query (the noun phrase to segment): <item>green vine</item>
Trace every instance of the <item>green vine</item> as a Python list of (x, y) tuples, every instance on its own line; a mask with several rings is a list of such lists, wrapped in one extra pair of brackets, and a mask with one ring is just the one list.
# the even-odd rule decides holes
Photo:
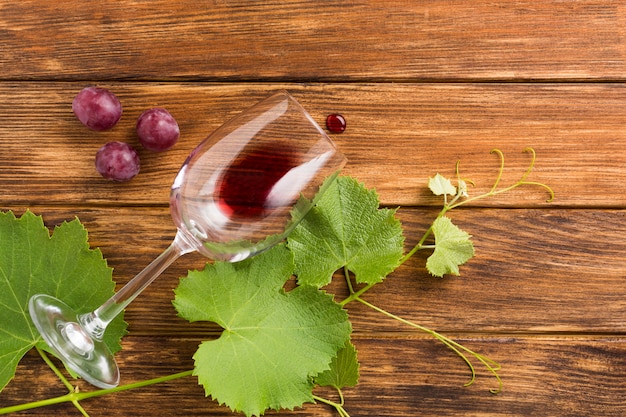
[[(444, 202), (443, 206), (436, 218), (441, 218), (449, 211), (470, 203), (510, 191), (521, 186), (537, 186), (543, 188), (549, 193), (549, 197), (545, 202), (550, 203), (555, 199), (555, 193), (551, 187), (541, 182), (530, 181), (526, 180), (534, 168), (536, 159), (536, 153), (533, 148), (529, 147), (524, 149), (524, 153), (531, 153), (531, 161), (527, 169), (518, 181), (504, 188), (498, 188), (502, 178), (505, 166), (505, 161), (503, 152), (497, 148), (491, 150), (491, 154), (496, 154), (500, 159), (499, 169), (494, 183), (488, 192), (471, 197), (468, 196), (467, 189), (467, 183), (475, 185), (473, 181), (467, 179), (463, 179), (460, 174), (460, 161), (456, 163), (457, 191), (452, 200), (448, 201), (448, 194), (443, 194)], [(431, 225), (417, 244), (402, 258), (401, 263), (402, 264), (412, 257), (419, 250), (432, 248), (432, 246), (424, 244), (432, 233), (432, 223)]]
[[(505, 187), (501, 186), (505, 163), (503, 153), (498, 149), (494, 149), (490, 152), (498, 156), (500, 164), (494, 183), (488, 192), (471, 197), (468, 193), (468, 184), (475, 185), (473, 181), (463, 178), (460, 173), (460, 163), (457, 161), (455, 173), (457, 185), (453, 186), (447, 179), (440, 177), (443, 191), (435, 193), (443, 196), (443, 206), (432, 223), (412, 249), (400, 258), (398, 266), (402, 265), (420, 250), (436, 250), (437, 245), (426, 244), (427, 240), (434, 234), (437, 221), (442, 218), (451, 210), (476, 201), (501, 194), (522, 186), (534, 186), (542, 188), (549, 193), (548, 203), (555, 199), (554, 191), (547, 185), (540, 182), (530, 181), (528, 179), (535, 165), (536, 155), (532, 148), (527, 148), (523, 151), (531, 155), (531, 163), (517, 182)], [(489, 390), (493, 395), (502, 392), (503, 384), (498, 372), (501, 368), (497, 362), (484, 356), (437, 332), (384, 310), (362, 297), (377, 283), (368, 283), (357, 289), (353, 283), (347, 266), (343, 266), (343, 274), (350, 295), (338, 303), (342, 308), (350, 303), (357, 302), (389, 318), (434, 337), (460, 357), (469, 368), (471, 377), (463, 386), (469, 386), (475, 383), (477, 372), (473, 361), (481, 363), (496, 379), (498, 386)], [(145, 387), (194, 375), (194, 369), (169, 375), (107, 389), (82, 392), (69, 381), (43, 350), (37, 348), (38, 353), (67, 389), (68, 393), (58, 397), (0, 408), (0, 415), (63, 403), (70, 403), (85, 417), (90, 416), (79, 402), (87, 399)], [(341, 387), (335, 387), (340, 400), (335, 401), (315, 395), (313, 397), (314, 401), (325, 404), (335, 409), (340, 417), (350, 417), (344, 406), (344, 397)]]
[[(344, 275), (350, 295), (339, 303), (344, 306), (351, 302), (356, 301), (386, 316), (430, 335), (441, 342), (459, 356), (468, 366), (471, 374), (470, 379), (464, 386), (471, 386), (476, 381), (476, 370), (472, 362), (467, 355), (473, 357), (483, 364), (486, 368), (497, 379), (498, 387), (489, 390), (493, 395), (502, 392), (503, 384), (498, 372), (501, 368), (500, 364), (430, 329), (390, 313), (363, 299), (362, 296), (376, 284), (368, 284), (358, 290), (354, 289), (347, 268), (344, 268)], [(543, 183), (528, 180), (536, 162), (536, 154), (533, 148), (528, 147), (523, 151), (531, 154), (531, 161), (528, 168), (517, 182), (504, 188), (499, 188), (505, 166), (504, 155), (499, 149), (494, 149), (490, 152), (497, 155), (501, 163), (494, 183), (488, 192), (469, 198), (467, 191), (467, 183), (475, 185), (473, 181), (460, 177), (460, 161), (456, 165), (457, 187), (452, 199), (448, 202), (448, 193), (443, 193), (444, 203), (442, 208), (436, 217), (437, 219), (441, 218), (449, 211), (469, 203), (510, 191), (521, 186), (537, 186), (546, 190), (549, 194), (548, 203), (554, 201), (555, 193), (551, 187)], [(400, 261), (400, 266), (413, 256), (418, 250), (431, 249), (435, 246), (424, 244), (433, 232), (433, 222), (418, 242)]]

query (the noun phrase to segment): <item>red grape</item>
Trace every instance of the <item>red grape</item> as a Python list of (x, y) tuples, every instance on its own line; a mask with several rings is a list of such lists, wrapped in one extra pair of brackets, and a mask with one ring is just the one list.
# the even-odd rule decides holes
[(97, 153), (95, 160), (96, 169), (103, 177), (114, 181), (121, 182), (128, 181), (138, 174), (140, 167), (140, 160), (137, 152), (133, 147), (125, 143), (116, 141), (106, 143)]
[(113, 93), (106, 89), (92, 86), (93, 87), (87, 87), (80, 91), (75, 97), (72, 104), (72, 109), (77, 118), (86, 126), (90, 129), (100, 131), (107, 130), (115, 126), (120, 119), (122, 114), (122, 107), (120, 101)]
[(143, 147), (149, 150), (157, 152), (165, 151), (175, 145), (179, 137), (180, 133), (179, 127), (173, 116), (165, 109), (157, 107), (144, 111), (137, 120), (136, 129), (139, 140)]

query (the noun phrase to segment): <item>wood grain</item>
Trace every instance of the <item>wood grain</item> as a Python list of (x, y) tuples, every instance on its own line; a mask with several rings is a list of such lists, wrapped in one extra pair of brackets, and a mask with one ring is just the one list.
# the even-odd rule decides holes
[(624, 79), (626, 47), (622, 41), (626, 25), (623, 2), (615, 0), (586, 0), (577, 2), (520, 0), (489, 1), (437, 0), (410, 2), (402, 0), (355, 0), (324, 3), (322, 7), (315, 1), (298, 0), (248, 1), (108, 1), (91, 5), (68, 2), (29, 1), (3, 2), (0, 11), (3, 44), (0, 56), (0, 79), (64, 79), (69, 80), (162, 79), (331, 81), (518, 80), (553, 80)]
[[(427, 190), (428, 177), (438, 172), (453, 178), (456, 161), (460, 161), (463, 175), (475, 182), (474, 195), (488, 191), (496, 178), (500, 162), (490, 151), (497, 147), (505, 153), (506, 163), (502, 184), (506, 186), (518, 180), (530, 164), (530, 156), (521, 151), (532, 146), (537, 152), (536, 170), (529, 179), (549, 184), (556, 193), (555, 205), (561, 207), (623, 207), (626, 203), (625, 147), (626, 89), (622, 84), (399, 84), (298, 85), (284, 84), (183, 84), (107, 83), (125, 105), (121, 123), (109, 132), (91, 132), (79, 123), (70, 110), (73, 97), (85, 83), (2, 83), (0, 87), (0, 136), (6, 139), (0, 151), (0, 175), (6, 201), (27, 206), (42, 200), (51, 204), (78, 203), (105, 205), (167, 204), (171, 182), (188, 153), (214, 129), (249, 106), (280, 88), (288, 88), (322, 126), (328, 113), (340, 112), (347, 118), (348, 130), (332, 137), (350, 160), (344, 172), (377, 189), (383, 204), (392, 206), (439, 205), (440, 201)], [(94, 168), (95, 152), (108, 140), (126, 141), (140, 148), (133, 128), (137, 118), (146, 108), (157, 105), (167, 107), (179, 121), (182, 138), (171, 151), (156, 154), (141, 149), (142, 171), (133, 181), (120, 185), (101, 179)], [(479, 203), (484, 206), (546, 207), (547, 193), (531, 188)], [(24, 147), (24, 143), (39, 145)]]

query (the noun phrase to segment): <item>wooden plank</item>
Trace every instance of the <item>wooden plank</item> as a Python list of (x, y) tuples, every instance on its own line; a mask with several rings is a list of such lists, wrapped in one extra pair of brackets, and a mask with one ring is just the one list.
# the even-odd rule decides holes
[[(472, 209), (449, 213), (454, 222), (474, 236), (476, 256), (461, 268), (461, 277), (446, 276), (442, 279), (431, 277), (424, 268), (427, 253), (417, 255), (364, 296), (368, 301), (404, 318), (445, 333), (464, 332), (529, 333), (626, 333), (626, 257), (626, 244), (622, 237), (626, 232), (625, 212), (621, 210), (586, 210)], [(92, 247), (98, 247), (114, 270), (114, 278), (121, 286), (166, 248), (175, 233), (166, 208), (100, 208), (36, 207), (33, 211), (42, 215), (50, 227), (78, 215), (88, 230)], [(154, 282), (127, 310), (126, 316), (132, 334), (151, 335), (181, 335), (214, 334), (218, 329), (210, 324), (189, 324), (177, 317), (171, 302), (178, 278), (186, 275), (188, 270), (202, 268), (207, 260), (198, 254), (190, 254), (177, 261), (165, 274)], [(348, 304), (356, 333), (368, 335), (406, 330), (406, 326), (390, 320), (361, 304)], [(408, 248), (420, 238), (436, 214), (433, 210), (401, 209), (398, 215), (404, 225)], [(328, 290), (340, 299), (348, 295), (344, 281), (338, 276)]]
[[(333, 136), (350, 161), (344, 172), (377, 189), (384, 206), (396, 207), (407, 233), (407, 248), (417, 242), (442, 203), (427, 190), (428, 177), (438, 172), (451, 177), (458, 159), (464, 176), (476, 182), (472, 195), (490, 191), (499, 163), (490, 150), (497, 147), (505, 153), (504, 187), (519, 179), (530, 159), (520, 151), (531, 145), (537, 152), (537, 166), (530, 179), (552, 185), (557, 201), (547, 205), (544, 190), (529, 187), (449, 213), (454, 222), (473, 235), (477, 256), (461, 268), (462, 277), (433, 278), (423, 269), (428, 253), (419, 253), (364, 297), (398, 316), (438, 331), (501, 363), (504, 391), (496, 396), (488, 394), (497, 382), (475, 361), (479, 374), (476, 384), (464, 389), (469, 373), (464, 363), (440, 343), (359, 303), (348, 304), (361, 365), (361, 384), (345, 391), (348, 411), (353, 416), (528, 416), (626, 416), (626, 261), (625, 224), (626, 192), (625, 69), (626, 6), (620, 1), (503, 0), (498, 2), (454, 0), (317, 2), (304, 0), (272, 1), (141, 1), (82, 3), (28, 0), (0, 3), (0, 208), (41, 213), (50, 227), (78, 216), (89, 230), (91, 246), (101, 248), (120, 287), (167, 246), (175, 233), (167, 205), (170, 183), (188, 152), (215, 127), (276, 89), (288, 88), (321, 125), (328, 113), (340, 112), (349, 120), (346, 133)], [(130, 332), (119, 355), (123, 384), (191, 369), (193, 355), (200, 341), (218, 337), (221, 329), (210, 323), (187, 323), (177, 317), (171, 301), (178, 278), (207, 261), (195, 253), (179, 260), (127, 308)], [(165, 105), (178, 118), (184, 136), (174, 149), (161, 155), (142, 151), (142, 172), (132, 183), (115, 184), (102, 180), (93, 169), (94, 152), (107, 140), (122, 140), (137, 145), (134, 122), (143, 109)], [(83, 406), (95, 416), (228, 416), (231, 411), (208, 399), (192, 376), (143, 389), (84, 401)], [(95, 82), (110, 88), (121, 97), (125, 116), (111, 132), (93, 133), (81, 126), (71, 113), (71, 99), (84, 86)], [(0, 407), (64, 394), (66, 390), (33, 352), (26, 356), (15, 379), (0, 395)], [(336, 416), (330, 408), (319, 404), (270, 416)], [(20, 413), (35, 416), (75, 416), (81, 413), (67, 404)], [(347, 295), (345, 283), (339, 277), (327, 288), (340, 299)], [(94, 389), (78, 381), (79, 390)], [(321, 389), (319, 395), (337, 395)]]
[[(109, 132), (91, 132), (78, 123), (71, 111), (71, 101), (85, 83), (1, 83), (0, 88), (0, 180), (3, 185), (2, 205), (57, 204), (138, 205), (166, 205), (171, 182), (188, 153), (213, 129), (277, 89), (289, 88), (321, 125), (331, 112), (341, 112), (348, 120), (348, 130), (332, 137), (350, 160), (344, 172), (377, 189), (384, 204), (392, 206), (438, 205), (440, 201), (427, 190), (428, 177), (438, 172), (453, 178), (456, 161), (460, 161), (463, 175), (475, 181), (474, 195), (488, 191), (494, 182), (499, 166), (498, 158), (488, 152), (495, 147), (505, 152), (506, 164), (502, 185), (510, 185), (519, 179), (531, 161), (521, 150), (529, 146), (535, 147), (538, 159), (535, 171), (529, 179), (550, 184), (556, 193), (555, 205), (573, 207), (624, 207), (626, 203), (625, 147), (626, 87), (621, 84), (408, 84), (198, 84), (106, 83), (120, 98), (125, 108), (121, 123)], [(111, 183), (99, 177), (93, 166), (95, 151), (108, 140), (121, 140), (139, 146), (134, 131), (136, 119), (144, 109), (157, 105), (167, 107), (178, 120), (182, 131), (181, 140), (171, 151), (157, 154), (141, 150), (142, 170), (137, 178), (126, 184)], [(526, 189), (481, 202), (484, 206), (528, 207), (546, 207), (547, 193), (540, 189)]]
[(572, 2), (520, 0), (489, 1), (439, 0), (408, 2), (401, 0), (372, 0), (324, 2), (323, 8), (316, 1), (196, 1), (106, 2), (90, 3), (71, 1), (52, 3), (43, 0), (3, 2), (0, 11), (0, 79), (122, 79), (291, 80), (314, 81), (386, 80), (393, 81), (420, 80), (623, 79), (626, 70), (624, 37), (626, 10), (620, 1), (588, 0)]
[[(384, 416), (430, 416), (434, 415), (527, 416), (550, 417), (559, 415), (622, 417), (626, 411), (624, 380), (626, 376), (626, 339), (622, 337), (585, 337), (573, 338), (512, 336), (506, 337), (459, 337), (455, 340), (500, 362), (503, 368), (500, 372), (504, 384), (502, 393), (493, 396), (488, 390), (497, 387), (497, 381), (477, 363), (478, 379), (472, 387), (462, 387), (468, 380), (468, 369), (461, 360), (439, 343), (431, 339), (400, 335), (392, 338), (355, 338), (361, 364), (359, 386), (345, 389), (347, 411), (353, 416), (371, 415)], [(231, 416), (229, 410), (208, 399), (194, 377), (187, 378), (139, 389), (87, 400), (80, 404), (93, 416)], [(122, 371), (122, 384), (134, 382), (184, 371), (193, 368), (191, 357), (199, 341), (192, 339), (128, 336), (124, 343), (124, 350), (117, 355)], [(18, 369), (17, 377), (0, 395), (0, 404), (4, 406), (65, 394), (64, 388), (39, 357), (32, 353), (27, 355)], [(295, 411), (267, 412), (268, 416), (335, 416), (331, 409), (320, 404), (309, 404)], [(19, 415), (40, 416), (75, 416), (79, 413), (69, 404), (32, 410)], [(336, 398), (330, 391), (318, 390), (316, 394)], [(78, 381), (81, 390), (93, 390), (90, 386)]]

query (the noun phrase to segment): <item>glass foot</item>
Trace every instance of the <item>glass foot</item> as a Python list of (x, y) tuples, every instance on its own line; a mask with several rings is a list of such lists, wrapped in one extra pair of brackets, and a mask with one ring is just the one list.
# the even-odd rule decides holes
[(95, 386), (105, 389), (116, 387), (119, 383), (120, 377), (119, 370), (113, 355), (108, 348), (102, 341), (92, 338), (81, 326), (75, 311), (57, 298), (40, 294), (32, 297), (29, 303), (29, 309), (32, 320), (44, 339), (54, 352), (66, 365), (70, 369)]

